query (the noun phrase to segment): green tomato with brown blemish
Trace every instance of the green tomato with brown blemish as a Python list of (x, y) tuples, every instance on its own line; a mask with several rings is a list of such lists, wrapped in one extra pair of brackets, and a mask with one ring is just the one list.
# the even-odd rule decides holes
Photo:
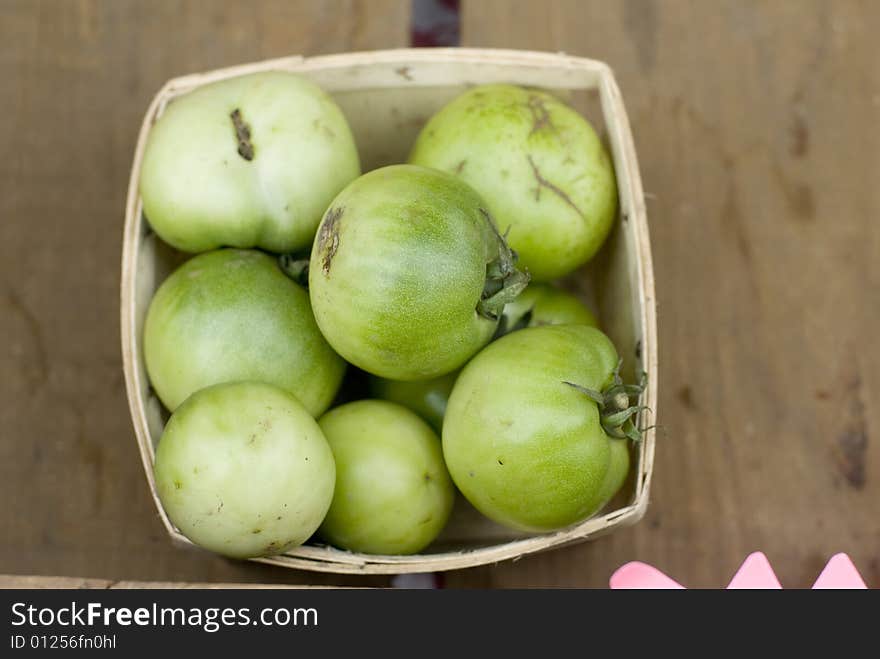
[(320, 529), (320, 535), (330, 543), (341, 548), (373, 554), (411, 554), (419, 552), (434, 540), (446, 524), (453, 506), (454, 490), (443, 460), (439, 438), (423, 420), (402, 406), (385, 401), (365, 400), (346, 404), (330, 410), (318, 422), (332, 450), (336, 466), (336, 485), (332, 503)]
[(536, 281), (548, 281), (565, 275), (591, 259), (608, 235), (617, 211), (617, 189), (611, 158), (590, 123), (576, 111), (558, 98), (544, 91), (505, 84), (492, 84), (473, 88), (456, 98), (434, 115), (423, 128), (409, 157), (409, 162), (450, 172), (471, 185), (485, 200), (502, 233), (507, 232), (511, 247), (519, 253), (521, 266), (527, 269)]
[(360, 173), (358, 153), (349, 125), (332, 98), (304, 76), (278, 71), (246, 75), (204, 85), (172, 101), (152, 128), (145, 147), (139, 184), (146, 218), (164, 242), (186, 252), (201, 252), (224, 246), (247, 248), (257, 247), (274, 252), (290, 252), (310, 246), (322, 214), (333, 197)]
[(157, 493), (170, 520), (191, 541), (212, 551), (239, 559), (279, 554), (306, 541), (318, 528), (331, 504), (336, 472), (332, 452), (318, 424), (292, 394), (265, 383), (237, 382), (202, 389), (180, 405), (168, 421), (157, 447), (154, 468)]
[(396, 380), (430, 379), (456, 370), (493, 337), (503, 306), (525, 287), (529, 277), (515, 268), (515, 258), (498, 232), (480, 197), (467, 184), (447, 173), (411, 165), (396, 165), (375, 170), (355, 180), (335, 198), (321, 222), (311, 255), (309, 270), (309, 290), (316, 321), (330, 344), (347, 361), (372, 374)]
[(445, 461), (455, 483), (467, 499), (486, 516), (512, 528), (529, 531), (552, 531), (580, 522), (598, 511), (619, 487), (627, 471), (628, 456), (618, 453), (621, 429), (635, 433), (632, 421), (638, 409), (629, 393), (639, 388), (626, 389), (617, 381), (618, 355), (611, 341), (599, 329), (581, 325), (551, 325), (517, 330), (493, 342), (468, 363), (455, 382), (444, 419), (442, 443)]
[(319, 415), (331, 404), (343, 378), (346, 364), (332, 349), (321, 334), (311, 311), (308, 292), (282, 273), (273, 257), (254, 250), (223, 249), (198, 255), (182, 265), (161, 284), (149, 306), (144, 328), (144, 357), (151, 384), (165, 406), (173, 412), (188, 396), (205, 387), (224, 382), (251, 380), (277, 385), (295, 395), (311, 414)]

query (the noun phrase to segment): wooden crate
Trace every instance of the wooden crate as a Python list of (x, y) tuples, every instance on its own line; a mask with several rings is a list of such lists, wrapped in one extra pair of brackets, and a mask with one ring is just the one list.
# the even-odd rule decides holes
[[(539, 87), (566, 98), (587, 114), (609, 145), (616, 171), (620, 202), (619, 218), (606, 245), (592, 263), (566, 282), (598, 306), (602, 325), (618, 347), (631, 376), (639, 367), (650, 375), (642, 403), (657, 412), (657, 338), (653, 275), (646, 212), (637, 160), (627, 115), (611, 69), (602, 62), (559, 54), (520, 51), (473, 49), (405, 49), (302, 58), (298, 55), (172, 79), (159, 91), (147, 110), (136, 147), (127, 198), (121, 281), (121, 333), (126, 387), (136, 436), (147, 479), (162, 521), (174, 541), (189, 542), (171, 523), (158, 500), (152, 468), (155, 450), (166, 415), (148, 383), (141, 346), (144, 319), (151, 297), (160, 283), (183, 258), (155, 236), (144, 219), (138, 186), (145, 143), (152, 126), (170, 101), (202, 85), (244, 74), (272, 70), (292, 71), (309, 77), (334, 97), (349, 120), (358, 145), (364, 171), (404, 160), (422, 125), (440, 107), (471, 85), (500, 82)], [(426, 553), (412, 556), (379, 556), (354, 553), (316, 545), (305, 545), (278, 556), (253, 560), (281, 566), (326, 572), (384, 574), (446, 570), (492, 563), (591, 538), (639, 520), (647, 507), (656, 433), (651, 428), (637, 448), (632, 477), (625, 492), (605, 512), (565, 530), (543, 534), (517, 534), (486, 520), (460, 498), (447, 529)]]

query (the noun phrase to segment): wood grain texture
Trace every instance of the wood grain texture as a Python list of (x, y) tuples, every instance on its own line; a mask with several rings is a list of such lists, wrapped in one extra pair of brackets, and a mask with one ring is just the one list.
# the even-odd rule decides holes
[(199, 551), (174, 548), (156, 516), (136, 449), (123, 386), (119, 340), (119, 269), (125, 192), (137, 131), (149, 100), (167, 79), (182, 74), (272, 57), (406, 46), (409, 4), (406, 0), (235, 2), (177, 2), (5, 0), (0, 9), (0, 154), (0, 455), (0, 569), (7, 573), (74, 574), (107, 579), (126, 579), (384, 585), (388, 579), (327, 576), (230, 561)]
[(288, 588), (292, 589), (303, 588), (328, 588), (331, 586), (288, 585), (232, 583), (161, 582), (157, 581), (134, 581), (78, 578), (74, 577), (37, 576), (25, 575), (0, 575), (0, 590), (13, 589), (99, 589), (103, 590), (112, 589), (146, 589), (159, 590), (247, 588), (260, 589)]
[(612, 570), (628, 560), (647, 560), (690, 587), (724, 586), (748, 552), (761, 548), (768, 555), (785, 587), (808, 587), (834, 552), (848, 551), (870, 587), (880, 587), (880, 347), (880, 130), (880, 69), (876, 41), (880, 26), (880, 2), (822, 2), (583, 0), (535, 2), (471, 1), (463, 3), (463, 45), (563, 51), (604, 60), (615, 70), (631, 117), (648, 202), (659, 307), (661, 433), (658, 437), (651, 507), (643, 523), (597, 541), (509, 563), (445, 575), (449, 586), (606, 586)]
[[(869, 586), (880, 587), (880, 437), (880, 355), (875, 342), (880, 330), (880, 190), (880, 78), (875, 41), (880, 25), (880, 4), (873, 2), (556, 1), (532, 2), (465, 1), (462, 36), (466, 45), (560, 50), (607, 60), (618, 74), (633, 125), (648, 197), (660, 308), (662, 425), (651, 508), (642, 524), (597, 541), (505, 564), (444, 575), (447, 586), (604, 586), (614, 568), (628, 560), (648, 560), (690, 586), (722, 586), (750, 550), (761, 548), (773, 562), (785, 586), (808, 586), (834, 551), (849, 551)], [(96, 578), (380, 585), (388, 580), (328, 576), (239, 563), (171, 546), (154, 512), (136, 451), (121, 379), (117, 298), (123, 200), (136, 132), (148, 100), (167, 77), (279, 55), (393, 47), (406, 44), (406, 0), (311, 2), (49, 2), (6, 0), (0, 10), (0, 94), (5, 114), (0, 126), (0, 479), (0, 567), (5, 573), (82, 574)]]

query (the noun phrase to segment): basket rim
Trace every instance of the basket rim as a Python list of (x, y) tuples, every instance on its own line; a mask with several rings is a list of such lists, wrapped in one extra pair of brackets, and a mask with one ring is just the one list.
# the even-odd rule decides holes
[[(126, 200), (120, 290), (121, 337), (126, 395), (145, 474), (160, 518), (173, 541), (193, 545), (174, 526), (166, 514), (156, 491), (153, 470), (154, 451), (146, 419), (145, 401), (141, 398), (140, 383), (144, 376), (139, 365), (136, 323), (136, 267), (141, 245), (142, 210), (138, 186), (143, 155), (150, 129), (168, 101), (203, 84), (260, 71), (281, 70), (304, 72), (391, 65), (397, 73), (408, 65), (484, 64), (522, 70), (526, 68), (548, 68), (595, 76), (618, 177), (622, 219), (629, 222), (637, 253), (634, 288), (639, 298), (643, 369), (651, 375), (645, 391), (645, 403), (657, 415), (657, 338), (654, 281), (646, 208), (636, 153), (627, 114), (612, 70), (605, 62), (588, 58), (541, 51), (471, 48), (403, 48), (311, 56), (297, 55), (248, 63), (175, 77), (161, 87), (148, 106), (138, 135)], [(360, 574), (390, 574), (449, 570), (491, 564), (602, 535), (619, 527), (634, 524), (643, 517), (648, 504), (657, 431), (648, 428), (641, 443), (634, 497), (628, 505), (559, 531), (466, 550), (408, 556), (381, 556), (348, 552), (328, 547), (304, 545), (278, 556), (250, 559), (256, 562), (321, 572)], [(571, 81), (571, 88), (585, 88), (583, 78)], [(623, 209), (624, 198), (629, 204), (628, 212)]]
[(258, 71), (275, 70), (295, 70), (303, 72), (318, 70), (343, 69), (354, 65), (373, 66), (379, 64), (405, 65), (410, 62), (416, 64), (429, 64), (449, 62), (514, 66), (551, 66), (555, 68), (614, 76), (608, 64), (600, 60), (557, 52), (511, 49), (442, 47), (444, 48), (404, 48), (347, 52), (309, 56), (293, 55), (245, 63), (177, 76), (167, 81), (160, 89), (156, 96), (171, 93), (184, 93), (192, 88), (206, 84), (216, 79), (224, 79)]

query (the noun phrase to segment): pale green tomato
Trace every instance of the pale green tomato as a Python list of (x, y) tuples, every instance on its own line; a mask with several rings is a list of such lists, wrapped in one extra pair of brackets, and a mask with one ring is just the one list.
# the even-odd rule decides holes
[(374, 375), (399, 380), (429, 379), (456, 370), (493, 337), (504, 303), (521, 291), (528, 279), (513, 266), (514, 257), (495, 228), (478, 195), (470, 187), (449, 174), (413, 165), (396, 165), (375, 170), (355, 180), (336, 197), (322, 220), (312, 251), (309, 269), (309, 291), (317, 323), (333, 348), (349, 362)]
[(602, 502), (600, 507), (604, 507), (620, 490), (625, 482), (630, 470), (630, 444), (629, 440), (610, 438), (610, 463), (598, 497)]
[(154, 469), (158, 495), (169, 518), (186, 537), (202, 547), (232, 557), (245, 558), (278, 554), (304, 542), (316, 531), (331, 504), (335, 480), (335, 467), (332, 453), (317, 423), (292, 395), (276, 387), (261, 383), (246, 382), (217, 385), (197, 392), (175, 411), (165, 428), (157, 448)]
[(452, 509), (454, 489), (443, 461), (439, 439), (427, 424), (406, 408), (386, 401), (362, 400), (332, 409), (318, 421), (333, 452), (337, 469), (336, 486), (332, 504), (320, 529), (320, 535), (330, 543), (344, 549), (374, 554), (415, 554), (433, 541), (446, 524)]
[(370, 388), (373, 396), (400, 404), (415, 412), (426, 421), (439, 433), (442, 428), (442, 422), (448, 399), (459, 372), (455, 372), (427, 380), (411, 381), (398, 381), (375, 377), (370, 377)]
[(504, 307), (502, 323), (507, 330), (546, 325), (578, 324), (598, 327), (598, 322), (595, 316), (576, 296), (550, 285), (533, 283), (514, 300)]
[(525, 267), (536, 281), (546, 281), (563, 276), (589, 260), (605, 240), (616, 215), (617, 191), (611, 159), (593, 128), (579, 113), (557, 98), (542, 91), (503, 84), (475, 87), (452, 101), (431, 118), (421, 131), (408, 162), (451, 172), (470, 184), (485, 200), (502, 233), (507, 232), (511, 247), (519, 253), (521, 266)]
[(310, 246), (322, 214), (333, 197), (361, 172), (353, 135), (340, 109), (327, 94), (309, 80), (291, 73), (269, 72), (247, 75), (203, 86), (171, 102), (150, 132), (143, 159), (140, 186), (145, 215), (156, 233), (172, 246), (187, 252), (201, 252), (224, 246), (258, 247), (275, 252), (290, 252)]
[(611, 341), (596, 328), (575, 325), (531, 327), (508, 334), (485, 348), (461, 371), (450, 397), (443, 426), (443, 452), (452, 479), (467, 499), (487, 517), (513, 528), (531, 531), (553, 531), (584, 520), (603, 506), (614, 482), (605, 483), (611, 464), (611, 442), (622, 442), (607, 436), (597, 403), (573, 385), (601, 392), (611, 386), (619, 358)]
[(195, 391), (217, 383), (246, 380), (261, 381), (279, 386), (295, 395), (310, 413), (317, 416), (330, 406), (344, 375), (345, 363), (329, 346), (319, 331), (311, 311), (308, 293), (284, 275), (273, 258), (259, 251), (224, 249), (195, 256), (177, 269), (159, 288), (150, 304), (144, 327), (144, 357), (151, 384), (166, 407), (172, 411)]

